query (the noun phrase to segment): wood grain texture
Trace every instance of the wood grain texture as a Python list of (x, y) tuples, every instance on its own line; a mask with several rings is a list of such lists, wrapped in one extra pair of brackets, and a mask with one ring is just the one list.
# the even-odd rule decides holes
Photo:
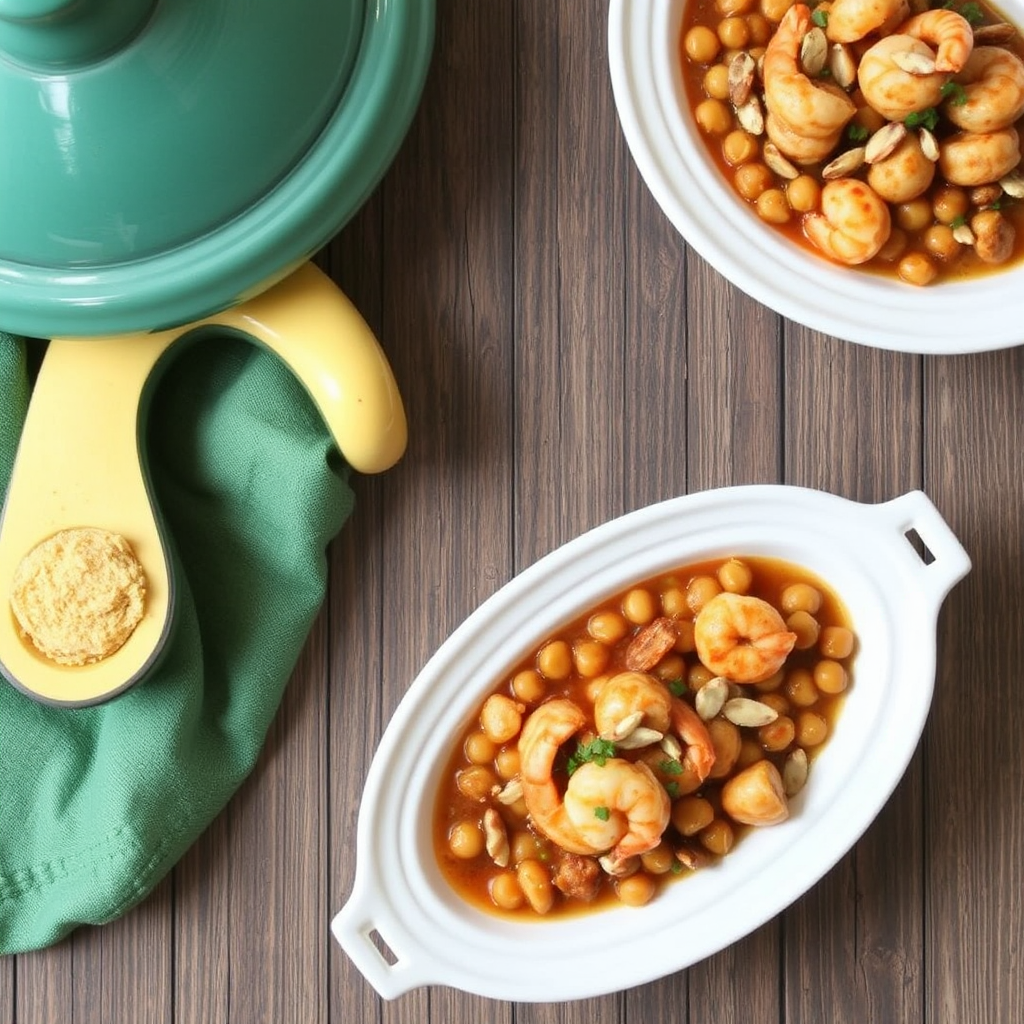
[[(637, 175), (616, 118), (607, 71), (604, 0), (439, 0), (435, 56), (420, 109), (393, 166), (368, 203), (316, 260), (348, 293), (381, 340), (406, 400), (411, 442), (402, 463), (381, 477), (353, 477), (356, 511), (329, 550), (330, 590), (252, 776), (150, 899), (109, 927), (82, 930), (53, 948), (0, 961), (0, 1024), (348, 1024), (624, 1024), (652, 1020), (755, 1024), (1016, 1023), (1024, 1019), (1024, 789), (1021, 609), (1024, 605), (1023, 349), (969, 357), (929, 358), (883, 352), (820, 335), (772, 313), (721, 278), (672, 228)], [(437, 987), (381, 1001), (329, 936), (329, 921), (352, 889), (360, 795), (375, 749), (401, 697), (432, 652), (472, 609), (533, 560), (601, 521), (651, 502), (713, 486), (780, 481), (877, 503), (923, 487), (969, 550), (975, 571), (951, 593), (940, 615), (935, 699), (923, 742), (890, 801), (854, 849), (795, 905), (727, 949), (670, 976), (625, 992), (563, 1004), (498, 1003)]]

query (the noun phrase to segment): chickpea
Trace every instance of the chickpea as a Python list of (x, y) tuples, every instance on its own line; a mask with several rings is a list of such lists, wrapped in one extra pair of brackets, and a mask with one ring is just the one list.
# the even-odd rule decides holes
[(491, 764), (497, 752), (497, 745), (482, 731), (476, 731), (467, 736), (464, 745), (464, 753), (468, 761), (474, 764), (481, 765)]
[(707, 64), (714, 60), (720, 50), (720, 43), (719, 38), (713, 30), (702, 25), (691, 28), (686, 34), (684, 41), (684, 49), (688, 58), (692, 61), (699, 64)]
[(709, 774), (710, 778), (717, 779), (723, 778), (731, 773), (739, 757), (742, 739), (738, 727), (724, 718), (715, 718), (707, 724), (708, 729), (715, 752), (715, 762)]
[(925, 230), (923, 238), (924, 247), (932, 255), (943, 261), (948, 261), (956, 257), (960, 251), (961, 245), (954, 236), (952, 228), (944, 224), (934, 224)]
[(546, 692), (546, 684), (539, 672), (533, 669), (527, 669), (516, 674), (512, 679), (511, 688), (516, 698), (527, 704), (534, 704), (541, 700)]
[(695, 107), (694, 116), (701, 129), (710, 134), (723, 135), (733, 127), (733, 121), (729, 108), (724, 101), (713, 99), (705, 99)]
[(764, 757), (764, 749), (760, 743), (745, 736), (742, 740), (740, 753), (735, 766), (738, 771), (750, 766)]
[(966, 192), (960, 187), (947, 184), (938, 187), (932, 197), (932, 207), (935, 220), (944, 225), (950, 225), (955, 221), (966, 216), (970, 204)]
[(786, 715), (780, 715), (776, 720), (758, 729), (758, 737), (761, 747), (768, 752), (780, 752), (788, 748), (795, 738), (796, 728), (793, 719)]
[(532, 832), (526, 829), (515, 831), (510, 838), (510, 860), (513, 865), (517, 865), (529, 859), (539, 860), (544, 852), (542, 841)]
[(926, 254), (919, 252), (909, 252), (901, 258), (898, 265), (898, 276), (907, 283), (919, 286), (925, 286), (933, 282), (938, 274), (938, 270), (933, 261)]
[(779, 188), (768, 188), (757, 197), (755, 204), (758, 215), (766, 222), (774, 224), (784, 224), (790, 220), (791, 214), (784, 189)]
[(501, 694), (493, 694), (486, 699), (480, 713), (480, 724), (485, 735), (496, 745), (504, 743), (518, 735), (522, 724), (522, 707), (510, 698)]
[(969, 194), (969, 204), (979, 209), (989, 206), (997, 202), (1002, 197), (1002, 190), (1000, 185), (993, 183), (972, 187)]
[(708, 683), (715, 675), (701, 663), (691, 666), (688, 672), (686, 681), (688, 686), (691, 691), (695, 692)]
[(728, 77), (728, 68), (726, 64), (720, 63), (711, 66), (704, 75), (703, 82), (703, 89), (707, 97), (724, 101), (729, 99), (730, 91)]
[(773, 31), (772, 27), (767, 18), (760, 12), (747, 13), (746, 19), (752, 46), (751, 55), (756, 61), (759, 55), (752, 50), (765, 47), (771, 38)]
[(699, 838), (702, 845), (711, 853), (718, 856), (724, 856), (731, 850), (734, 840), (734, 834), (732, 826), (725, 819), (715, 819), (709, 826), (700, 833)]
[(595, 703), (600, 692), (610, 677), (608, 673), (605, 673), (588, 680), (584, 688), (584, 694), (586, 698), (591, 704)]
[(787, 198), (789, 205), (793, 210), (801, 213), (810, 212), (818, 209), (820, 203), (821, 187), (812, 175), (802, 174), (787, 183), (786, 190)]
[(796, 0), (760, 0), (760, 8), (761, 12), (770, 22), (777, 23), (781, 21), (785, 14)]
[(980, 212), (971, 217), (970, 226), (975, 236), (974, 248), (977, 255), (984, 263), (999, 264), (1009, 259), (1013, 252), (1015, 237), (1015, 228), (999, 211), (989, 209)]
[(495, 757), (494, 764), (498, 774), (502, 780), (508, 781), (520, 773), (520, 757), (517, 745), (513, 745), (501, 748)]
[(784, 588), (780, 597), (780, 604), (782, 611), (788, 614), (798, 611), (805, 611), (813, 616), (820, 610), (822, 598), (820, 591), (816, 588), (806, 583), (795, 583)]
[(713, 598), (722, 592), (722, 587), (716, 577), (708, 575), (699, 575), (690, 580), (686, 589), (687, 603), (690, 611), (696, 614)]
[(482, 801), (486, 799), (497, 784), (497, 778), (491, 769), (483, 765), (472, 765), (460, 770), (456, 776), (456, 785), (460, 792), (468, 798)]
[(814, 683), (819, 691), (826, 694), (833, 695), (843, 692), (846, 688), (848, 681), (846, 670), (837, 660), (823, 659), (814, 665), (813, 674)]
[(727, 17), (736, 15), (745, 14), (753, 9), (755, 5), (755, 0), (716, 0), (716, 8), (720, 14)]
[(745, 19), (737, 16), (724, 18), (718, 25), (717, 34), (723, 46), (733, 50), (740, 50), (746, 47), (750, 39), (749, 28)]
[(751, 160), (759, 154), (760, 150), (758, 139), (742, 129), (735, 129), (727, 134), (723, 140), (722, 151), (725, 161), (731, 166), (736, 166)]
[(806, 748), (819, 745), (826, 739), (828, 732), (828, 725), (823, 716), (811, 711), (802, 711), (798, 716), (796, 722), (796, 739), (799, 745)]
[(653, 671), (658, 678), (667, 683), (684, 678), (688, 669), (684, 659), (679, 653), (671, 653), (664, 656)]
[(878, 258), (887, 262), (894, 262), (901, 257), (907, 248), (908, 240), (906, 232), (898, 227), (893, 227), (887, 240), (877, 254)]
[(785, 694), (791, 703), (799, 707), (808, 707), (813, 705), (817, 702), (819, 695), (811, 672), (803, 668), (795, 668), (789, 672), (783, 687)]
[(532, 859), (526, 859), (519, 864), (516, 871), (517, 880), (522, 891), (533, 910), (537, 913), (542, 915), (547, 913), (554, 904), (554, 893), (549, 871), (542, 862)]
[(673, 804), (671, 814), (671, 821), (674, 828), (683, 836), (693, 836), (709, 825), (714, 819), (715, 814), (713, 805), (706, 799), (698, 796), (691, 795), (682, 797)]
[(749, 201), (753, 201), (772, 185), (774, 178), (772, 172), (761, 162), (754, 161), (742, 165), (735, 170), (733, 177), (734, 186), (741, 197)]
[(607, 666), (611, 652), (605, 644), (592, 640), (582, 640), (575, 643), (573, 652), (576, 671), (581, 677), (592, 678), (601, 674)]
[(739, 559), (732, 558), (719, 567), (717, 574), (718, 580), (723, 590), (732, 593), (745, 594), (749, 591), (753, 578), (753, 574), (749, 566)]
[(608, 645), (613, 645), (626, 636), (629, 630), (629, 625), (623, 615), (615, 611), (606, 610), (593, 614), (588, 621), (587, 630), (591, 637), (596, 640)]
[(919, 198), (896, 205), (894, 220), (898, 226), (911, 233), (923, 231), (932, 221), (932, 210), (931, 205), (926, 198)]
[(567, 678), (571, 673), (573, 666), (572, 651), (564, 640), (555, 640), (547, 643), (539, 651), (537, 657), (537, 668), (546, 679), (559, 681)]
[(686, 615), (689, 611), (685, 592), (677, 586), (666, 589), (661, 596), (661, 608), (664, 615), (673, 618)]
[(472, 821), (464, 820), (453, 825), (448, 834), (448, 842), (451, 853), (460, 859), (467, 860), (475, 858), (483, 852), (485, 845), (484, 835), (478, 824)]
[(817, 642), (820, 630), (820, 626), (817, 620), (809, 613), (803, 610), (799, 610), (792, 613), (786, 620), (787, 629), (798, 636), (795, 643), (796, 649), (805, 650), (814, 646)]
[(642, 588), (634, 588), (627, 593), (623, 599), (622, 606), (622, 612), (626, 619), (635, 625), (648, 625), (657, 615), (658, 605), (653, 595), (649, 590)]
[(882, 128), (887, 123), (885, 117), (869, 105), (863, 104), (858, 107), (850, 123), (866, 130), (869, 134), (873, 134)]
[(641, 864), (644, 870), (652, 875), (660, 875), (668, 873), (672, 868), (675, 862), (674, 854), (668, 843), (662, 841), (653, 849), (641, 855)]
[(773, 692), (779, 688), (784, 680), (785, 676), (784, 670), (780, 669), (770, 677), (752, 685), (760, 692), (765, 693)]
[(760, 702), (770, 707), (780, 715), (787, 715), (791, 708), (790, 701), (783, 692), (769, 692), (763, 694), (758, 698)]
[(654, 896), (656, 889), (656, 883), (652, 877), (642, 871), (618, 880), (615, 885), (616, 893), (621, 902), (629, 906), (641, 906), (647, 904)]
[(500, 909), (511, 911), (520, 908), (524, 901), (524, 895), (515, 874), (509, 870), (497, 875), (490, 880), (488, 887), (489, 894), (493, 903)]
[(845, 659), (852, 654), (854, 645), (854, 633), (849, 629), (842, 626), (828, 626), (822, 630), (819, 640), (819, 651), (825, 657), (837, 660)]
[(675, 650), (680, 653), (684, 654), (695, 650), (694, 629), (694, 624), (692, 620), (686, 619), (677, 619), (675, 623), (677, 634), (677, 638), (675, 646)]

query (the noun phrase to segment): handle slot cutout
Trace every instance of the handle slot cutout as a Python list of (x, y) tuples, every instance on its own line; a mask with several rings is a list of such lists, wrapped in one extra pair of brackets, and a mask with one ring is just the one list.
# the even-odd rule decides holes
[(389, 967), (394, 967), (398, 962), (398, 957), (377, 930), (375, 928), (367, 933), (367, 937), (382, 959)]
[(936, 560), (935, 556), (925, 543), (916, 529), (910, 528), (903, 534), (907, 540), (921, 559), (924, 565), (930, 565)]

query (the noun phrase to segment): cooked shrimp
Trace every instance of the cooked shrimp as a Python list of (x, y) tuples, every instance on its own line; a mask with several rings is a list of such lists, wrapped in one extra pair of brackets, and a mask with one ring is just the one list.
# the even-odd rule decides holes
[(867, 176), (867, 183), (879, 197), (893, 205), (908, 202), (923, 194), (933, 182), (936, 164), (925, 156), (917, 133), (908, 133), (888, 156), (870, 165)]
[(843, 264), (856, 265), (866, 262), (876, 256), (891, 234), (891, 218), (888, 206), (865, 182), (851, 178), (840, 178), (827, 183), (821, 192), (821, 213), (809, 213), (804, 216), (802, 227), (807, 238), (829, 257)]
[(772, 763), (766, 760), (760, 760), (744, 769), (724, 784), (721, 793), (722, 809), (735, 821), (749, 825), (762, 826), (777, 824), (789, 818), (789, 810), (781, 775)]
[(963, 130), (974, 132), (989, 132), (1009, 127), (1024, 113), (1024, 62), (1015, 54), (1005, 48), (992, 46), (978, 46), (954, 80), (963, 86), (963, 95), (949, 99), (942, 109), (950, 121)]
[(824, 161), (838, 145), (842, 136), (842, 128), (833, 135), (818, 139), (805, 137), (794, 131), (770, 113), (765, 120), (766, 132), (770, 140), (791, 160), (799, 164), (814, 164)]
[[(831, 84), (814, 82), (802, 71), (799, 59), (801, 44), (811, 25), (811, 11), (804, 3), (796, 3), (786, 13), (767, 46), (763, 61), (763, 73), (765, 104), (770, 115), (792, 134), (802, 139), (822, 141), (835, 139), (856, 112), (856, 107), (844, 91)], [(778, 140), (775, 145), (790, 155)]]
[(940, 8), (926, 11), (912, 17), (896, 29), (899, 34), (911, 36), (936, 47), (935, 68), (937, 72), (959, 72), (967, 61), (973, 46), (973, 30), (970, 24), (964, 17), (952, 10)]
[(826, 32), (827, 38), (833, 42), (849, 43), (858, 41), (876, 31), (883, 35), (887, 34), (910, 14), (909, 0), (834, 0), (829, 11)]
[(596, 852), (590, 843), (580, 836), (567, 815), (557, 786), (552, 776), (554, 761), (561, 746), (585, 726), (586, 717), (581, 709), (569, 699), (557, 698), (540, 705), (526, 719), (519, 737), (520, 774), (526, 806), (536, 828), (557, 845), (572, 853), (591, 854)]
[(626, 859), (645, 853), (658, 845), (669, 821), (671, 806), (668, 794), (645, 763), (612, 758), (601, 765), (591, 761), (581, 765), (570, 778), (564, 799), (565, 812), (577, 835), (590, 846), (592, 853), (608, 853), (603, 865), (613, 874)]
[(1021, 158), (1018, 132), (1013, 128), (1005, 128), (1000, 130), (986, 133), (960, 132), (950, 136), (940, 143), (939, 167), (947, 181), (955, 185), (970, 187), (996, 182), (1016, 167)]
[(931, 59), (934, 53), (925, 43), (907, 34), (898, 34), (885, 37), (874, 44), (863, 54), (857, 72), (858, 84), (865, 101), (876, 111), (891, 121), (903, 121), (909, 114), (939, 105), (942, 97), (942, 89), (948, 76), (941, 73), (919, 74), (906, 71), (895, 62), (906, 54)]
[(768, 603), (755, 597), (723, 592), (708, 602), (697, 615), (694, 626), (695, 645), (701, 662), (711, 671), (738, 683), (753, 683), (765, 680), (781, 668), (797, 639), (796, 634), (788, 631), (780, 613)]
[(663, 734), (673, 731), (686, 747), (683, 762), (702, 781), (709, 775), (715, 759), (714, 745), (705, 724), (689, 704), (671, 694), (665, 684), (654, 676), (638, 672), (624, 672), (610, 678), (598, 693), (594, 710), (595, 726), (603, 738), (618, 740), (625, 730), (646, 727)]
[(665, 684), (655, 677), (643, 672), (629, 671), (616, 674), (602, 686), (595, 701), (594, 710), (595, 726), (602, 738), (613, 740), (621, 740), (624, 731), (642, 726), (664, 733), (669, 729), (672, 697)]

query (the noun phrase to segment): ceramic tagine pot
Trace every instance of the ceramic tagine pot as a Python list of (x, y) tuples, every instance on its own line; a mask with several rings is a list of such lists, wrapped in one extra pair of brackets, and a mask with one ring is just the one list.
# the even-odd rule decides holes
[(405, 450), (405, 418), (390, 367), (371, 332), (346, 298), (307, 260), (341, 228), (375, 188), (397, 151), (418, 104), (433, 44), (434, 0), (0, 0), (0, 99), (4, 112), (0, 183), (0, 330), (51, 340), (36, 382), (0, 524), (0, 590), (9, 596), (19, 566), (37, 545), (70, 528), (94, 528), (128, 539), (146, 576), (146, 612), (116, 655), (81, 665), (56, 664), (27, 642), (12, 614), (0, 614), (0, 672), (31, 695), (56, 704), (89, 705), (121, 691), (151, 668), (169, 631), (174, 598), (170, 564), (148, 491), (138, 445), (140, 418), (151, 373), (170, 346), (225, 331), (246, 335), (280, 355), (307, 387), (350, 465), (366, 473), (388, 468)]

